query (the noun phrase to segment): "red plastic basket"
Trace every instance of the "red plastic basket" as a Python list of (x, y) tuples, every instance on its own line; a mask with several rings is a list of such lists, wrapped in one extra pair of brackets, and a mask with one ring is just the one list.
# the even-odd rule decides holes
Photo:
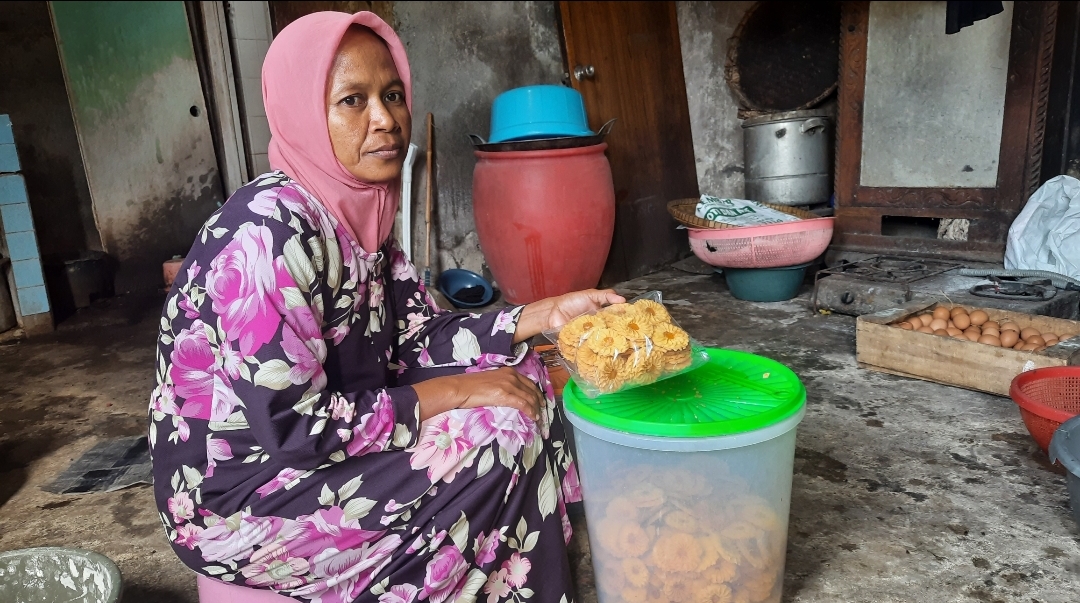
[(1019, 407), (1022, 419), (1033, 438), (1043, 451), (1046, 452), (1054, 432), (1062, 423), (1080, 413), (1080, 366), (1069, 366), (1037, 369), (1019, 374), (1011, 383), (1010, 396)]

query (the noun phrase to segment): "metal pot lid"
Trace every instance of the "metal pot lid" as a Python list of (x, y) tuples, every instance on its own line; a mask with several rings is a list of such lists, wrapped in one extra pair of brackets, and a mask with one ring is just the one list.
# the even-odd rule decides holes
[(827, 109), (817, 108), (819, 109), (812, 109), (780, 112), (763, 115), (744, 120), (742, 124), (743, 128), (760, 125), (768, 123), (803, 120), (813, 118), (818, 118), (834, 120), (835, 116), (833, 112)]
[(562, 137), (492, 143), (487, 142), (480, 136), (473, 134), (468, 135), (477, 150), (487, 152), (524, 151), (551, 150), (592, 146), (601, 143), (610, 131), (616, 119), (614, 118), (604, 124), (595, 135), (587, 136)]

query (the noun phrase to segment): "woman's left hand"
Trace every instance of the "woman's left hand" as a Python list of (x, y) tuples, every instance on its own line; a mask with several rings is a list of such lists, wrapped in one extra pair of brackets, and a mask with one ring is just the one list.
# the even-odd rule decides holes
[(579, 315), (596, 310), (608, 305), (626, 302), (624, 298), (611, 289), (603, 290), (589, 289), (542, 300), (526, 305), (520, 317), (514, 339), (515, 343), (527, 340), (544, 331), (562, 326)]

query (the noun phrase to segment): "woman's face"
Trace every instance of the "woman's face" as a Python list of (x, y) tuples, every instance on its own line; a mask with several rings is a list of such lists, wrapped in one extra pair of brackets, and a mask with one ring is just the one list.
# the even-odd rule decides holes
[(387, 182), (400, 176), (411, 134), (411, 116), (405, 101), (405, 89), (389, 51), (384, 42), (370, 31), (350, 28), (343, 38), (329, 75), (327, 87), (328, 127), (334, 153), (342, 165), (358, 180), (369, 182)]

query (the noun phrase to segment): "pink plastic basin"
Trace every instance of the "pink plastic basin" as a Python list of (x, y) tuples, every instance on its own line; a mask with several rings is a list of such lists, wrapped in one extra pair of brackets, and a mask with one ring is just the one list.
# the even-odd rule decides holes
[(770, 225), (717, 229), (689, 229), (689, 243), (696, 256), (706, 263), (720, 268), (771, 268), (791, 266), (811, 262), (823, 253), (831, 241), (834, 225), (834, 218), (826, 217)]

